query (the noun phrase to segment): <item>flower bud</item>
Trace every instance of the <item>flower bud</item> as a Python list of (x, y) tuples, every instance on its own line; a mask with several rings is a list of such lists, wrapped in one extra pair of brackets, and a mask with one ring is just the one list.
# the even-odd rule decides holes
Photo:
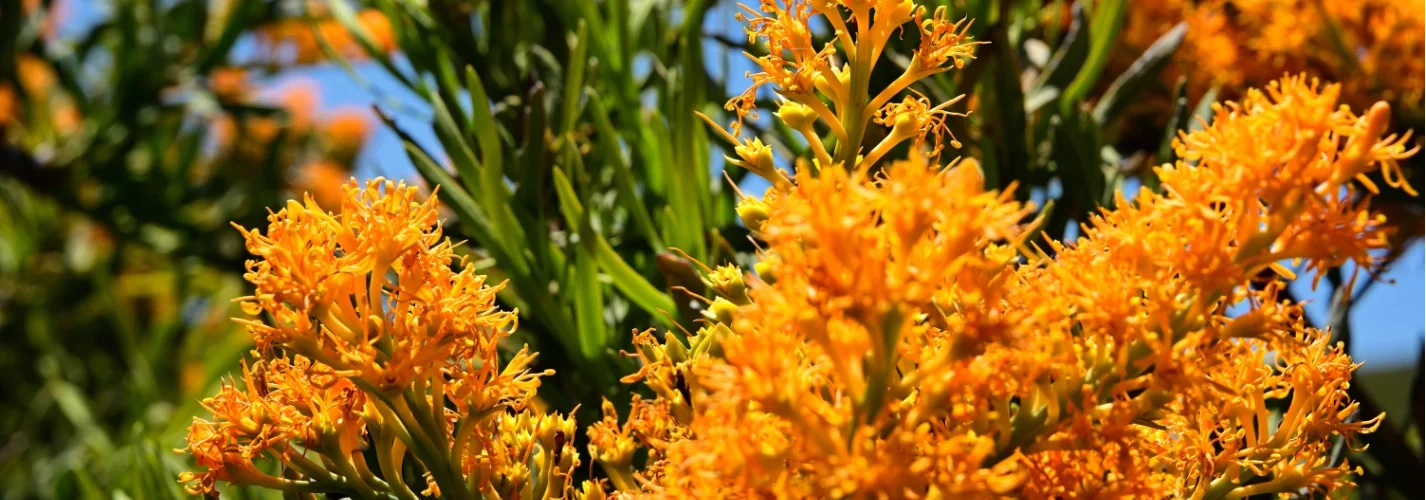
[(816, 113), (811, 107), (795, 102), (789, 102), (784, 103), (776, 114), (784, 123), (794, 130), (802, 130), (811, 126), (816, 121), (818, 117)]
[(743, 305), (750, 302), (747, 295), (747, 288), (741, 268), (731, 265), (724, 265), (717, 268), (705, 276), (704, 281), (714, 292), (736, 305)]
[(762, 282), (770, 284), (775, 283), (776, 278), (772, 273), (770, 264), (764, 261), (760, 261), (754, 264), (754, 271)]
[(778, 178), (771, 147), (763, 144), (760, 139), (754, 138), (734, 148), (734, 152), (741, 158), (741, 165), (756, 174), (770, 180)]
[(763, 231), (764, 226), (769, 217), (768, 206), (761, 201), (753, 198), (746, 198), (740, 200), (735, 210), (744, 224), (749, 230), (756, 233)]
[(664, 346), (664, 352), (672, 363), (681, 363), (689, 358), (689, 352), (687, 347), (670, 331), (665, 333)]
[(576, 500), (604, 500), (608, 497), (600, 481), (584, 481), (581, 486), (581, 490), (575, 493)]
[(722, 298), (717, 298), (710, 304), (709, 308), (704, 311), (704, 316), (711, 320), (724, 325), (731, 325), (738, 308), (736, 305)]

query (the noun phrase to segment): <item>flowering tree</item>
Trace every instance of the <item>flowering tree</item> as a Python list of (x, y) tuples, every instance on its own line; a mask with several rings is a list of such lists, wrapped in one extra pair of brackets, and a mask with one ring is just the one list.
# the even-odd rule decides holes
[[(963, 146), (949, 130), (960, 95), (935, 105), (908, 87), (929, 76), (966, 67), (978, 47), (965, 21), (906, 2), (765, 2), (740, 17), (762, 49), (750, 89), (727, 103), (736, 118), (728, 132), (703, 116), (734, 147), (727, 161), (769, 181), (767, 195), (740, 199), (736, 211), (757, 244), (755, 275), (731, 265), (703, 269), (704, 310), (697, 333), (637, 333), (632, 340), (640, 368), (622, 381), (645, 385), (653, 397), (632, 396), (626, 420), (606, 398), (603, 418), (587, 428), (588, 452), (605, 474), (575, 486), (574, 421), (531, 405), (538, 382), (528, 348), (497, 356), (497, 341), (511, 333), (515, 316), (493, 309), (494, 292), (469, 264), (453, 271), (452, 245), (442, 238), (434, 204), (399, 183), (351, 185), (339, 213), (327, 213), (309, 198), (271, 216), (267, 234), (244, 230), (253, 260), (246, 276), (257, 290), (244, 307), (267, 320), (245, 320), (262, 360), (244, 371), (244, 390), (230, 385), (205, 403), (216, 419), (195, 419), (187, 448), (204, 470), (183, 475), (194, 493), (210, 493), (219, 481), (297, 492), (338, 491), (363, 497), (414, 496), (403, 462), (426, 479), (422, 495), (517, 497), (1024, 497), (1113, 496), (1223, 498), (1344, 490), (1359, 470), (1332, 451), (1338, 441), (1353, 449), (1382, 423), (1381, 415), (1364, 415), (1347, 391), (1356, 365), (1326, 332), (1305, 325), (1301, 305), (1280, 295), (1294, 265), (1318, 276), (1349, 261), (1371, 270), (1391, 231), (1360, 195), (1381, 190), (1367, 175), (1380, 170), (1390, 188), (1405, 188), (1398, 162), (1414, 154), (1405, 136), (1390, 135), (1391, 106), (1379, 101), (1361, 116), (1338, 104), (1342, 87), (1291, 75), (1212, 107), (1212, 125), (1173, 137), (1175, 161), (1154, 169), (1160, 186), (1115, 194), (1114, 207), (1095, 212), (1076, 241), (1041, 240), (1048, 213), (988, 185), (980, 163), (967, 159), (939, 160)], [(770, 87), (778, 97), (776, 119), (805, 140), (811, 157), (785, 173), (767, 143), (739, 137), (745, 119), (757, 117), (759, 87)], [(907, 25), (921, 40), (898, 77), (881, 89), (868, 84), (891, 39)], [(812, 18), (825, 19), (836, 35), (824, 43), (813, 37)], [(555, 171), (562, 204), (577, 203), (561, 171)], [(265, 473), (253, 461), (266, 456), (281, 464), (282, 476)], [(898, 147), (907, 159), (884, 161)]]

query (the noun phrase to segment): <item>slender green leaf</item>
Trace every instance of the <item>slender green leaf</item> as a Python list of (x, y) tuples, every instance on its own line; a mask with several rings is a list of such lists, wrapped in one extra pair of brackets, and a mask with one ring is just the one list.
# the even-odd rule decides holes
[(464, 139), (447, 105), (442, 97), (431, 91), (427, 96), (432, 107), (434, 120), (433, 127), (438, 138), (452, 161), (464, 187), (468, 193), (483, 193), (481, 183), (483, 178), (481, 166), (470, 146)]
[(440, 198), (447, 201), (456, 213), (467, 232), (485, 247), (503, 248), (503, 245), (491, 244), (495, 236), (490, 222), (485, 213), (479, 206), (445, 169), (436, 164), (426, 153), (409, 141), (404, 144), (408, 156), (419, 173), (440, 190), (439, 194)]
[(485, 175), (483, 183), (487, 189), (487, 196), (498, 197), (503, 204), (503, 189), (497, 190), (489, 189), (493, 185), (504, 185), (503, 157), (499, 137), (499, 126), (490, 110), (488, 96), (478, 75), (473, 67), (466, 66), (466, 87), (472, 104), (470, 128), (473, 131), (480, 149), (481, 158), (485, 168)]
[(1094, 109), (1093, 116), (1097, 123), (1104, 124), (1118, 115), (1137, 95), (1148, 83), (1157, 79), (1181, 43), (1187, 31), (1187, 22), (1181, 22), (1175, 27), (1155, 41), (1129, 68), (1114, 81)]
[(581, 242), (594, 254), (601, 269), (610, 275), (614, 285), (634, 303), (655, 317), (662, 317), (661, 312), (669, 312), (674, 310), (675, 306), (671, 298), (652, 285), (625, 261), (603, 236), (589, 228), (586, 233), (587, 222), (582, 204), (579, 200), (569, 180), (560, 169), (555, 168), (554, 182), (562, 210), (568, 224), (580, 229)]
[(614, 170), (614, 180), (620, 202), (633, 220), (635, 225), (648, 241), (653, 249), (663, 249), (663, 241), (658, 235), (650, 215), (643, 201), (639, 199), (636, 181), (632, 170), (624, 158), (623, 152), (618, 141), (618, 135), (608, 116), (608, 112), (598, 94), (592, 89), (588, 89), (591, 114), (596, 128), (601, 149)]
[(1213, 105), (1217, 98), (1219, 91), (1218, 87), (1214, 87), (1206, 91), (1194, 108), (1192, 120), (1188, 123), (1187, 130), (1191, 132), (1202, 130), (1211, 124), (1214, 116), (1213, 109)]
[(997, 177), (1000, 183), (996, 188), (1006, 188), (1011, 180), (1023, 178), (1024, 173), (1033, 162), (1028, 141), (1026, 110), (1027, 105), (1020, 81), (1021, 68), (1018, 54), (1009, 39), (1008, 34), (1001, 24), (991, 34), (994, 46), (998, 48), (995, 72), (990, 77), (994, 83), (994, 99), (998, 121), (997, 148), (1001, 156), (998, 158), (1000, 171)]
[(560, 168), (555, 167), (553, 180), (559, 197), (561, 209), (570, 228), (578, 233), (579, 244), (575, 246), (574, 277), (563, 284), (572, 291), (576, 320), (578, 324), (580, 350), (586, 358), (592, 359), (598, 356), (604, 346), (607, 335), (603, 320), (603, 300), (597, 273), (598, 267), (593, 255), (595, 234), (569, 180)]
[(1091, 38), (1089, 51), (1084, 64), (1074, 79), (1066, 88), (1061, 97), (1061, 113), (1081, 102), (1098, 80), (1108, 61), (1126, 16), (1127, 0), (1104, 0), (1096, 5), (1093, 20), (1090, 26)]
[(587, 359), (597, 359), (605, 348), (609, 337), (603, 318), (604, 306), (601, 287), (597, 272), (598, 268), (593, 256), (586, 246), (580, 244), (575, 250), (574, 279), (565, 282), (572, 292), (574, 301), (575, 317), (578, 324), (580, 352)]
[(1080, 1), (1072, 5), (1072, 20), (1066, 35), (1044, 69), (1037, 78), (1032, 88), (1052, 87), (1063, 88), (1069, 85), (1082, 66), (1088, 53), (1089, 43), (1089, 28), (1084, 8)]
[(650, 283), (631, 266), (621, 256), (601, 235), (595, 239), (595, 255), (602, 269), (611, 277), (613, 284), (633, 302), (652, 316), (661, 320), (664, 318), (663, 312), (674, 312), (675, 304), (670, 297)]
[[(406, 77), (404, 73), (397, 68), (394, 62), (387, 53), (377, 46), (371, 35), (360, 22), (350, 3), (341, 1), (325, 2), (331, 10), (333, 16), (374, 61), (384, 68), (388, 74), (395, 78), (405, 86), (418, 94), (426, 92), (425, 85), (418, 80), (414, 81)], [(260, 5), (260, 2), (238, 2), (244, 4), (253, 4)]]
[(572, 129), (579, 115), (581, 91), (584, 86), (583, 80), (588, 64), (588, 30), (582, 19), (578, 25), (577, 31), (570, 49), (570, 61), (567, 65), (565, 77), (563, 84), (563, 94), (562, 98), (563, 112), (560, 130), (558, 132), (562, 134)]

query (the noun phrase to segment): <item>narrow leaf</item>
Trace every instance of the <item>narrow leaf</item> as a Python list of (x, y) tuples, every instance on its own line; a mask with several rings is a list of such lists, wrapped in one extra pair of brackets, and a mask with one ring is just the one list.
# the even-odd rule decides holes
[(1127, 0), (1105, 0), (1097, 5), (1092, 24), (1090, 49), (1085, 62), (1073, 81), (1068, 85), (1061, 98), (1061, 109), (1062, 113), (1072, 106), (1078, 105), (1096, 83), (1107, 63), (1124, 21), (1127, 7)]
[(675, 306), (671, 298), (652, 285), (634, 269), (628, 265), (603, 236), (592, 230), (585, 218), (583, 207), (576, 194), (572, 185), (561, 169), (555, 168), (554, 182), (563, 215), (570, 226), (579, 228), (582, 246), (587, 247), (596, 257), (600, 268), (610, 275), (614, 285), (634, 303), (654, 317), (660, 317), (662, 312), (673, 311)]
[(1072, 5), (1072, 19), (1067, 33), (1045, 68), (1037, 78), (1032, 88), (1051, 87), (1064, 88), (1073, 80), (1088, 54), (1089, 42), (1088, 23), (1083, 5), (1079, 1)]
[(1117, 78), (1099, 101), (1094, 110), (1093, 115), (1096, 122), (1103, 124), (1117, 116), (1137, 95), (1149, 82), (1156, 80), (1181, 43), (1187, 31), (1187, 23), (1181, 21), (1178, 25), (1155, 41), (1126, 71)]

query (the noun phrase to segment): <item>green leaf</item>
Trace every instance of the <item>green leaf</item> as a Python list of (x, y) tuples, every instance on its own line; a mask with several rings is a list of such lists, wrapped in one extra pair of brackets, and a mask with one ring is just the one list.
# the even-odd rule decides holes
[(666, 174), (668, 181), (668, 208), (671, 212), (667, 228), (667, 243), (680, 248), (696, 258), (700, 258), (703, 247), (698, 195), (695, 191), (696, 183), (690, 176), (695, 175), (709, 176), (707, 172), (696, 172), (692, 166), (696, 164), (693, 158), (686, 157), (679, 159), (677, 147), (666, 120), (660, 112), (654, 111), (647, 121), (654, 137), (653, 145), (658, 151), (657, 160)]
[(98, 453), (102, 456), (112, 452), (113, 444), (108, 435), (99, 424), (88, 401), (83, 392), (72, 384), (64, 380), (56, 378), (49, 381), (46, 391), (52, 397), (62, 413), (75, 428), (94, 452)]
[[(1103, 200), (1105, 183), (1104, 172), (1101, 167), (1102, 157), (1097, 134), (1097, 128), (1084, 113), (1074, 110), (1067, 114), (1053, 118), (1053, 152), (1058, 172), (1064, 184), (1066, 198), (1079, 203), (1079, 208), (1088, 209), (1098, 205)], [(1055, 231), (1063, 228), (1051, 227), (1050, 230)]]
[(993, 44), (998, 50), (993, 77), (994, 89), (994, 99), (999, 125), (999, 132), (995, 140), (1000, 153), (997, 178), (1000, 184), (996, 188), (1005, 188), (1012, 179), (1022, 179), (1032, 161), (1028, 141), (1025, 97), (1020, 82), (1021, 67), (1018, 55), (1003, 25), (999, 25), (992, 33)]
[(633, 268), (629, 266), (604, 237), (593, 230), (585, 216), (583, 207), (569, 180), (560, 168), (555, 168), (554, 181), (562, 212), (568, 224), (573, 228), (578, 228), (582, 245), (594, 254), (601, 269), (611, 276), (614, 285), (634, 303), (654, 317), (662, 317), (661, 312), (674, 312), (675, 304), (670, 297), (651, 284)]
[(1067, 110), (1081, 102), (1098, 80), (1109, 58), (1125, 19), (1127, 0), (1104, 0), (1097, 5), (1090, 28), (1091, 39), (1088, 55), (1083, 66), (1061, 96), (1061, 112), (1065, 114)]
[(1050, 87), (1064, 88), (1071, 83), (1088, 54), (1089, 43), (1088, 22), (1085, 16), (1085, 9), (1079, 1), (1072, 5), (1072, 19), (1068, 32), (1044, 69), (1037, 78), (1032, 88)]
[(595, 359), (603, 349), (608, 335), (603, 320), (603, 299), (597, 273), (598, 267), (593, 254), (595, 233), (587, 218), (570, 182), (560, 167), (554, 168), (554, 182), (560, 201), (561, 210), (571, 229), (577, 232), (579, 243), (575, 248), (574, 274), (572, 280), (566, 280), (561, 284), (572, 292), (579, 339), (579, 349), (586, 359)]
[(584, 74), (589, 63), (587, 55), (588, 47), (588, 31), (583, 19), (578, 24), (577, 32), (570, 47), (570, 56), (563, 85), (563, 94), (562, 98), (563, 112), (561, 127), (557, 132), (562, 134), (572, 129), (579, 115), (581, 91), (584, 86)]
[[(1157, 162), (1171, 162), (1175, 160), (1174, 149), (1174, 141), (1178, 136), (1179, 132), (1184, 131), (1191, 119), (1188, 114), (1188, 77), (1178, 77), (1178, 82), (1175, 86), (1174, 97), (1174, 111), (1169, 113), (1168, 124), (1164, 128), (1164, 137), (1159, 142), (1158, 154), (1154, 155)], [(1150, 170), (1141, 176), (1145, 186), (1159, 192), (1159, 176)]]
[(443, 98), (435, 92), (428, 92), (427, 99), (431, 103), (434, 121), (433, 127), (436, 134), (453, 163), (463, 185), (469, 193), (482, 193), (481, 183), (483, 178), (481, 166), (469, 144), (464, 140), (463, 135)]
[(1156, 80), (1181, 43), (1187, 31), (1187, 22), (1181, 22), (1175, 27), (1155, 41), (1129, 68), (1114, 81), (1094, 109), (1093, 116), (1097, 123), (1104, 124), (1118, 115), (1137, 95), (1149, 82)]
[(497, 250), (504, 247), (495, 243), (491, 222), (481, 208), (445, 169), (436, 164), (428, 155), (412, 142), (405, 140), (404, 145), (408, 155), (418, 172), (434, 187), (439, 189), (438, 196), (449, 204), (456, 213), (466, 231), (484, 247), (493, 247)]
[(1194, 108), (1192, 121), (1188, 124), (1187, 131), (1192, 132), (1202, 130), (1211, 124), (1214, 116), (1213, 107), (1220, 89), (1216, 86), (1209, 89), (1201, 98)]
[[(480, 194), (486, 213), (490, 215), (493, 224), (503, 239), (512, 242), (509, 250), (512, 254), (519, 253), (522, 258), (526, 257), (519, 247), (526, 244), (525, 224), (521, 223), (509, 201), (511, 196), (503, 173), (503, 155), (499, 135), (499, 125), (495, 120), (490, 108), (488, 97), (478, 76), (472, 67), (466, 66), (466, 89), (471, 100), (471, 114), (468, 123), (469, 136), (473, 136), (481, 152), (482, 163), (479, 170), (479, 190), (471, 191)], [(461, 140), (461, 154), (471, 146), (467, 140)]]
[[(397, 68), (393, 60), (381, 48), (377, 47), (371, 35), (360, 22), (356, 13), (349, 2), (336, 1), (323, 3), (330, 7), (333, 16), (374, 61), (405, 86), (419, 94), (425, 92), (425, 85), (418, 80), (414, 81), (407, 78), (404, 73)], [(261, 2), (239, 2), (245, 4), (254, 4), (261, 5)]]
[(597, 265), (592, 254), (583, 244), (575, 250), (574, 280), (566, 280), (565, 285), (571, 289), (574, 301), (575, 317), (578, 325), (580, 353), (587, 359), (595, 359), (599, 357), (606, 345), (609, 335), (603, 320), (604, 307), (601, 286), (598, 279)]
[(676, 306), (670, 297), (650, 283), (622, 258), (619, 254), (602, 236), (596, 235), (595, 255), (601, 267), (611, 278), (615, 286), (632, 302), (656, 318), (664, 318), (663, 312), (673, 312)]
[(637, 184), (632, 170), (625, 160), (622, 149), (618, 141), (618, 134), (609, 119), (608, 112), (599, 96), (594, 89), (586, 89), (590, 96), (591, 113), (596, 127), (600, 147), (607, 162), (611, 164), (614, 170), (614, 181), (620, 202), (633, 220), (635, 225), (647, 240), (652, 248), (662, 250), (664, 245), (655, 228), (652, 219), (643, 201), (639, 199), (637, 192)]
[[(484, 181), (486, 186), (503, 183), (503, 159), (499, 136), (499, 126), (490, 110), (489, 98), (478, 75), (473, 67), (466, 66), (466, 86), (472, 105), (470, 127), (476, 138), (486, 171)], [(487, 195), (498, 194), (488, 192)]]

